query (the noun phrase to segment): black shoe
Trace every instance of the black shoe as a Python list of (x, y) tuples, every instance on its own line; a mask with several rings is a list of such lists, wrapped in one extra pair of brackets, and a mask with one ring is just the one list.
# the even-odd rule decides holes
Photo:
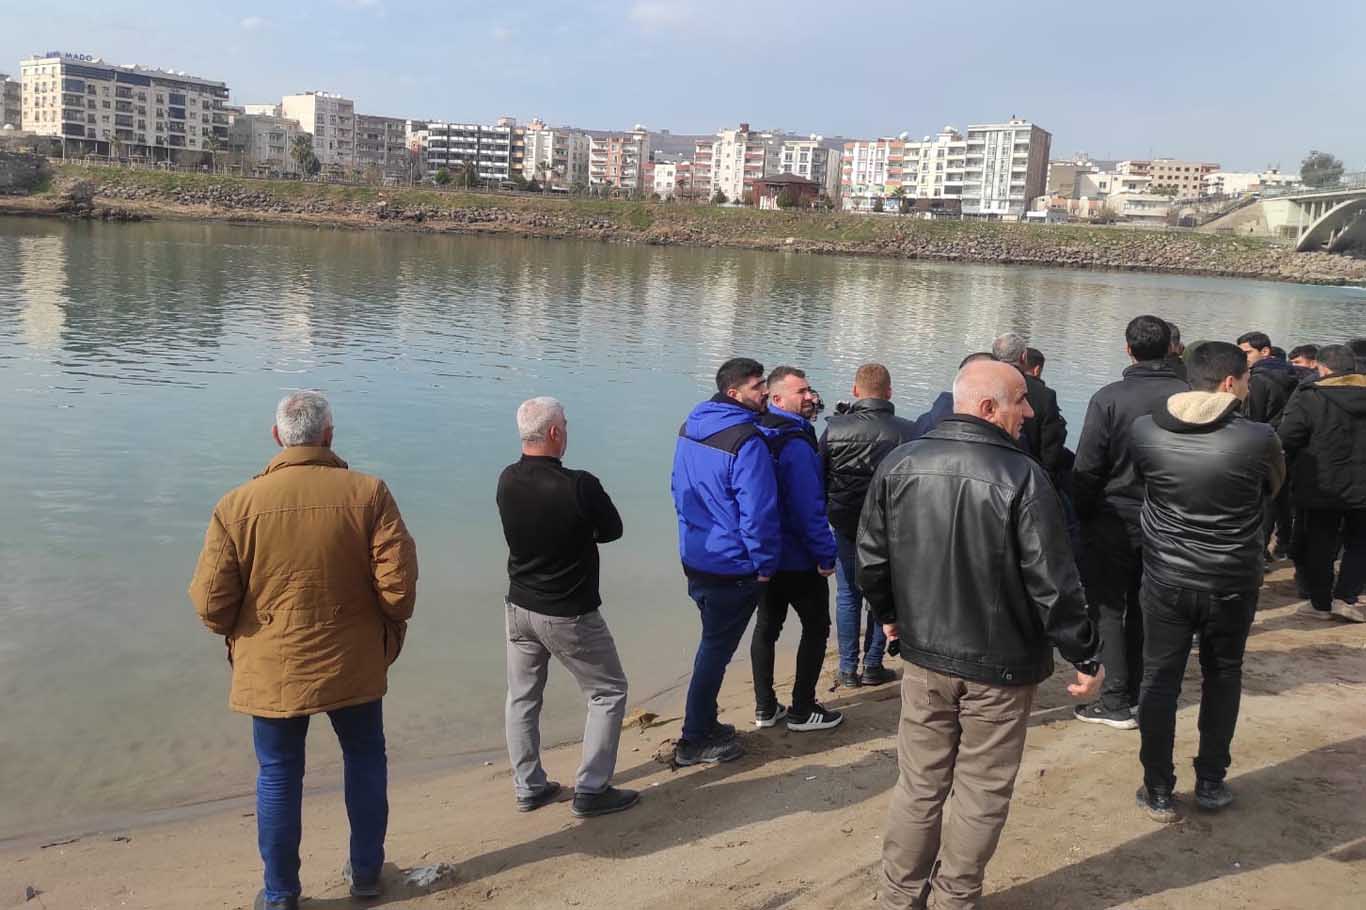
[(837, 682), (840, 687), (854, 688), (861, 687), (862, 683), (862, 677), (856, 672), (851, 672), (839, 671), (837, 675)]
[(355, 878), (350, 861), (343, 867), (343, 876), (350, 888), (350, 893), (352, 897), (365, 899), (370, 898), (376, 898), (382, 896), (382, 884), (379, 874), (368, 880), (359, 880)]
[(1128, 708), (1117, 710), (1109, 710), (1099, 701), (1086, 705), (1079, 705), (1074, 708), (1074, 716), (1083, 722), (1099, 724), (1122, 730), (1133, 730), (1138, 728), (1138, 722)]
[(831, 729), (842, 724), (843, 716), (841, 712), (826, 709), (817, 704), (809, 711), (803, 714), (789, 713), (787, 721), (787, 727), (790, 731), (799, 732), (817, 731)]
[(700, 764), (713, 764), (732, 761), (742, 756), (745, 751), (737, 740), (711, 740), (701, 743), (695, 743), (685, 740), (680, 740), (675, 744), (674, 759), (675, 764), (682, 767)]
[(762, 729), (767, 728), (771, 728), (788, 715), (788, 711), (787, 707), (781, 704), (777, 704), (774, 710), (767, 712), (757, 709), (755, 715), (755, 726)]
[(863, 669), (861, 677), (864, 685), (876, 686), (896, 681), (897, 677), (893, 671), (881, 665), (867, 666)]
[(1221, 781), (1198, 780), (1195, 791), (1195, 797), (1197, 804), (1201, 809), (1209, 811), (1216, 811), (1225, 807), (1232, 803), (1233, 795), (1229, 787)]
[(561, 791), (561, 783), (554, 781), (548, 781), (541, 791), (528, 797), (517, 797), (517, 809), (521, 812), (530, 812), (540, 808), (554, 801)]
[(297, 897), (289, 897), (281, 900), (269, 901), (266, 898), (266, 892), (262, 889), (256, 896), (253, 906), (253, 910), (298, 910), (299, 903)]
[(718, 722), (713, 728), (712, 733), (710, 738), (714, 741), (727, 741), (732, 740), (736, 737), (737, 733), (735, 726), (730, 724)]
[(1166, 824), (1177, 822), (1180, 818), (1171, 792), (1141, 785), (1136, 794), (1136, 801), (1138, 806), (1152, 820)]
[(573, 800), (571, 811), (575, 817), (586, 818), (616, 813), (630, 808), (639, 802), (640, 794), (634, 790), (610, 787), (597, 794), (583, 794), (575, 793)]

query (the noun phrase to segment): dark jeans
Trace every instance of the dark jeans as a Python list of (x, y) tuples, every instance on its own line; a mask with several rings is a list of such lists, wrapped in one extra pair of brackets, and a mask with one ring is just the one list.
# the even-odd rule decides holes
[(864, 608), (863, 596), (856, 579), (856, 542), (835, 531), (837, 550), (836, 577), (836, 625), (839, 653), (839, 671), (853, 674), (859, 671), (861, 649), (864, 667), (878, 667), (882, 665), (886, 644), (886, 638), (881, 624), (872, 613)]
[[(1302, 521), (1301, 573), (1313, 606), (1320, 610), (1329, 610), (1334, 597), (1350, 601), (1360, 596), (1366, 586), (1366, 510), (1343, 511), (1331, 510), (1305, 510), (1301, 513)], [(1340, 569), (1335, 578), (1334, 565), (1340, 547), (1343, 552)]]
[(759, 603), (751, 646), (751, 656), (757, 712), (768, 714), (775, 710), (777, 701), (773, 686), (775, 648), (790, 605), (801, 621), (801, 634), (796, 656), (796, 673), (791, 696), (793, 714), (806, 714), (816, 705), (816, 687), (823, 662), (830, 629), (829, 592), (828, 579), (814, 571), (780, 571), (773, 577)]
[(1223, 781), (1231, 761), (1230, 748), (1239, 712), (1243, 655), (1258, 600), (1258, 591), (1212, 593), (1167, 586), (1145, 576), (1142, 583), (1142, 605), (1145, 619), (1144, 668), (1138, 716), (1145, 784), (1151, 788), (1173, 790), (1176, 782), (1173, 757), (1177, 704), (1194, 633), (1199, 635), (1199, 658), (1203, 678), (1198, 722), (1199, 750), (1194, 765), (1198, 780)]
[(1114, 711), (1126, 710), (1137, 703), (1143, 667), (1143, 615), (1139, 599), (1142, 570), (1141, 546), (1132, 541), (1123, 519), (1115, 515), (1101, 514), (1085, 526), (1086, 549), (1083, 563), (1086, 594), (1102, 640), (1101, 660), (1106, 672), (1100, 699), (1105, 708)]
[[(302, 835), (301, 817), (306, 737), (310, 720), (308, 716), (281, 719), (253, 717), (253, 738), (259, 766), (257, 789), (258, 846), (265, 866), (265, 888), (267, 900), (281, 900), (301, 894), (299, 849)], [(381, 700), (327, 712), (344, 757), (344, 795), (350, 826), (350, 861), (356, 880), (371, 881), (379, 876), (384, 859), (383, 844), (387, 827), (387, 769)]]
[(734, 654), (759, 601), (764, 586), (752, 578), (722, 583), (704, 582), (689, 578), (689, 594), (698, 606), (702, 625), (701, 636), (688, 689), (682, 739), (696, 743), (704, 742), (710, 737), (717, 723), (717, 699), (727, 666)]

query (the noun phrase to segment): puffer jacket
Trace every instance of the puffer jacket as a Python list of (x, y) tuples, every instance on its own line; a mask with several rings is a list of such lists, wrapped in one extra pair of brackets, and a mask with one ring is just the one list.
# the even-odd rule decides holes
[(1165, 585), (1200, 591), (1226, 593), (1257, 590), (1263, 581), (1265, 536), (1263, 518), (1264, 499), (1274, 498), (1285, 480), (1285, 463), (1279, 441), (1270, 426), (1241, 417), (1241, 402), (1231, 394), (1190, 391), (1173, 395), (1150, 415), (1136, 420), (1132, 429), (1132, 461), (1145, 486), (1146, 496), (1141, 515), (1144, 572)]
[(855, 401), (846, 412), (831, 416), (818, 444), (823, 465), (830, 525), (845, 538), (853, 539), (857, 532), (859, 519), (869, 484), (878, 465), (896, 447), (917, 437), (916, 423), (896, 416), (893, 402), (884, 399), (866, 398)]
[(819, 569), (833, 569), (836, 557), (836, 547), (827, 516), (823, 476), (817, 441), (812, 425), (803, 416), (771, 406), (760, 418), (760, 426), (770, 431), (768, 442), (774, 459), (780, 508), (781, 544), (779, 570), (804, 572)]
[(895, 449), (880, 465), (872, 481), (857, 537), (858, 583), (881, 623), (897, 623), (904, 660), (937, 672), (994, 685), (1031, 685), (1050, 676), (1054, 645), (1073, 664), (1094, 660), (1098, 645), (1068, 539), (1060, 499), (1041, 466), (998, 427), (970, 416), (952, 415), (920, 439)]
[(1250, 368), (1248, 399), (1244, 411), (1248, 419), (1258, 422), (1267, 423), (1275, 427), (1279, 424), (1284, 408), (1300, 382), (1300, 376), (1294, 366), (1279, 358), (1268, 357), (1259, 361)]
[(418, 573), (415, 547), (390, 492), (381, 480), (352, 470), (327, 447), (286, 447), (259, 476), (225, 495), (216, 505), (188, 594), (208, 629), (226, 637), (232, 672), (230, 706), (241, 713), (274, 718), (308, 715), (380, 699), (387, 692), (387, 668), (398, 656), (414, 606)]
[(1302, 385), (1287, 405), (1277, 431), (1290, 464), (1291, 492), (1297, 506), (1308, 509), (1366, 510), (1366, 375), (1354, 372), (1335, 375)]

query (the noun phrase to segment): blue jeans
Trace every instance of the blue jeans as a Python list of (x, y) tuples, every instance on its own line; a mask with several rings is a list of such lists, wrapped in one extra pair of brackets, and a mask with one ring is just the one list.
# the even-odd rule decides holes
[[(304, 716), (280, 719), (253, 717), (253, 739), (260, 769), (257, 784), (258, 845), (265, 867), (265, 889), (267, 900), (280, 900), (301, 895), (299, 850), (302, 834), (301, 817), (306, 738), (310, 717)], [(343, 752), (345, 802), (351, 829), (350, 859), (354, 880), (367, 882), (378, 879), (384, 859), (383, 844), (387, 826), (387, 766), (380, 699), (369, 703), (333, 710), (328, 715)]]
[(881, 666), (886, 645), (886, 638), (881, 625), (870, 613), (867, 617), (867, 628), (860, 637), (861, 625), (865, 613), (862, 593), (856, 581), (856, 545), (853, 540), (835, 531), (837, 547), (836, 579), (837, 583), (836, 606), (836, 622), (839, 651), (839, 671), (847, 673), (859, 672), (860, 644), (864, 655), (864, 666)]
[(693, 743), (704, 743), (712, 734), (717, 722), (717, 700), (727, 666), (734, 654), (760, 599), (763, 586), (752, 578), (728, 582), (704, 582), (689, 578), (688, 593), (698, 606), (702, 625), (701, 636), (688, 689), (682, 738)]

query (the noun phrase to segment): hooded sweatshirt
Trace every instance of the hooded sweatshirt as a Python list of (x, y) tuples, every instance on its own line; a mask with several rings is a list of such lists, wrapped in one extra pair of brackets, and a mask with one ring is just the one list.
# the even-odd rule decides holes
[(760, 417), (760, 426), (770, 431), (769, 444), (774, 458), (780, 506), (781, 546), (779, 569), (785, 571), (805, 571), (834, 568), (836, 556), (836, 545), (827, 515), (823, 466), (813, 426), (801, 416), (770, 405), (768, 411)]
[(1366, 510), (1366, 374), (1351, 372), (1328, 377), (1302, 385), (1290, 401), (1283, 414), (1278, 433), (1291, 467), (1292, 495), (1297, 506), (1307, 509)]
[(1255, 422), (1269, 423), (1274, 427), (1278, 425), (1285, 407), (1300, 381), (1296, 368), (1284, 360), (1274, 357), (1267, 357), (1254, 364), (1249, 371), (1249, 393), (1245, 409), (1246, 416)]

